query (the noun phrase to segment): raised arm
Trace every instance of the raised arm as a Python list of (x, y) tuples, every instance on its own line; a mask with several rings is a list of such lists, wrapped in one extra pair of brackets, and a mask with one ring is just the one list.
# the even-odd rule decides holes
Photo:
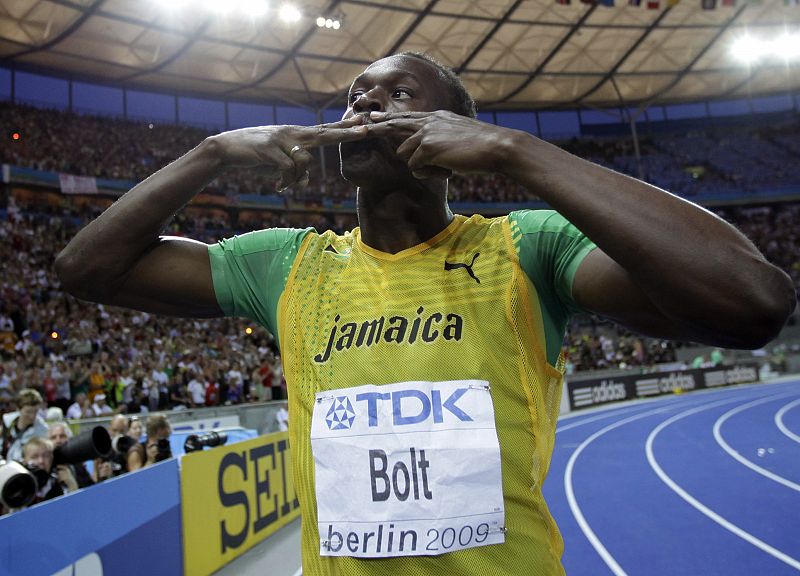
[(193, 240), (159, 236), (173, 215), (210, 182), (229, 168), (258, 169), (278, 179), (282, 188), (302, 179), (312, 158), (305, 148), (331, 144), (362, 138), (365, 133), (359, 116), (346, 121), (311, 127), (289, 126), (268, 126), (231, 131), (210, 137), (185, 155), (157, 172), (133, 188), (75, 236), (56, 258), (56, 271), (65, 290), (82, 299), (169, 315), (207, 317), (222, 315), (214, 294), (207, 245)]
[(424, 177), (431, 166), (462, 172), (498, 172), (515, 180), (556, 209), (599, 246), (582, 261), (573, 281), (573, 296), (580, 305), (646, 334), (736, 348), (757, 348), (775, 337), (796, 305), (794, 286), (786, 273), (767, 262), (751, 242), (730, 225), (704, 209), (656, 187), (578, 158), (527, 133), (487, 124), (440, 110), (434, 113), (370, 114), (376, 124), (368, 127), (374, 136), (402, 135), (408, 138), (397, 150), (417, 176)]

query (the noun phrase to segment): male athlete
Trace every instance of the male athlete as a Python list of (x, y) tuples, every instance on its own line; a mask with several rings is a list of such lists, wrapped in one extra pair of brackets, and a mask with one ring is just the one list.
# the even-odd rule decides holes
[[(278, 337), (289, 393), (295, 483), (302, 510), (303, 568), (307, 575), (541, 575), (562, 574), (560, 536), (540, 492), (550, 462), (562, 380), (560, 346), (569, 314), (581, 310), (598, 313), (643, 334), (737, 348), (758, 348), (777, 334), (795, 304), (792, 282), (733, 227), (699, 207), (645, 183), (584, 161), (528, 134), (476, 121), (473, 102), (454, 74), (420, 55), (401, 54), (373, 62), (352, 84), (343, 121), (319, 127), (265, 126), (217, 134), (135, 187), (77, 235), (55, 263), (64, 287), (80, 298), (159, 313), (188, 316), (246, 315), (260, 322)], [(360, 227), (343, 236), (311, 230), (265, 229), (211, 245), (158, 235), (173, 215), (208, 183), (229, 168), (272, 170), (285, 187), (301, 179), (311, 159), (307, 147), (340, 144), (342, 175), (356, 187)], [(453, 215), (447, 204), (447, 176), (452, 173), (501, 173), (548, 202), (556, 211), (520, 211), (494, 219)]]

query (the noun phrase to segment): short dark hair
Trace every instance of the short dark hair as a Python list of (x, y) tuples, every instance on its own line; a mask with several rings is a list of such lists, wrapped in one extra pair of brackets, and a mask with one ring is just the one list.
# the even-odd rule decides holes
[(461, 79), (453, 69), (443, 64), (431, 56), (420, 52), (407, 51), (396, 54), (402, 56), (416, 58), (425, 62), (434, 67), (437, 71), (439, 76), (450, 88), (453, 105), (452, 111), (458, 114), (472, 118), (477, 117), (477, 107), (475, 102), (464, 85)]

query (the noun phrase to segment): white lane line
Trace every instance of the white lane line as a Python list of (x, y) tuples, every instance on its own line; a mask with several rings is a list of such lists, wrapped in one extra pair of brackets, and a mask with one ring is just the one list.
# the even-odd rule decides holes
[(722, 425), (732, 416), (756, 406), (778, 399), (780, 395), (765, 398), (746, 403), (727, 412), (718, 418), (715, 422), (713, 428), (713, 434), (716, 441), (730, 456), (746, 467), (767, 478), (798, 492), (800, 492), (800, 484), (795, 483), (756, 464), (743, 456), (726, 442), (721, 432)]
[(585, 448), (598, 438), (610, 431), (633, 421), (666, 411), (669, 407), (660, 407), (655, 409), (629, 417), (609, 425), (591, 435), (578, 446), (571, 456), (566, 466), (564, 478), (564, 486), (567, 500), (571, 511), (584, 535), (615, 576), (628, 576), (608, 551), (588, 524), (577, 502), (574, 492), (572, 476), (576, 460)]
[(793, 558), (767, 544), (721, 516), (697, 500), (668, 476), (660, 466), (655, 458), (653, 451), (653, 444), (658, 434), (668, 426), (681, 419), (696, 413), (727, 402), (717, 402), (682, 412), (666, 420), (656, 427), (648, 436), (645, 447), (648, 463), (660, 479), (672, 490), (693, 507), (724, 528), (770, 555), (796, 569), (800, 571), (800, 561)]
[(794, 441), (800, 443), (800, 436), (788, 429), (783, 421), (784, 415), (790, 410), (800, 405), (800, 398), (783, 406), (775, 415), (774, 420), (776, 425), (782, 433)]
[[(581, 421), (563, 425), (556, 429), (556, 435), (560, 432), (584, 425), (593, 422), (603, 419), (611, 418), (617, 416), (621, 416), (620, 411), (615, 411), (614, 413), (606, 414), (602, 414), (581, 420)], [(648, 408), (645, 406), (632, 406), (628, 409), (624, 410), (623, 413), (632, 411), (633, 408)]]
[(294, 574), (293, 576), (302, 576), (302, 567), (300, 567)]

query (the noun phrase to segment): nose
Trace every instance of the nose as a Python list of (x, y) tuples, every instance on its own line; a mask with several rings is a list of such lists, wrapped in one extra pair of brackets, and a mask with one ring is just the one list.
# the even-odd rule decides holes
[(355, 101), (352, 106), (354, 113), (375, 112), (380, 112), (384, 111), (384, 105), (375, 90), (371, 90), (361, 94)]

